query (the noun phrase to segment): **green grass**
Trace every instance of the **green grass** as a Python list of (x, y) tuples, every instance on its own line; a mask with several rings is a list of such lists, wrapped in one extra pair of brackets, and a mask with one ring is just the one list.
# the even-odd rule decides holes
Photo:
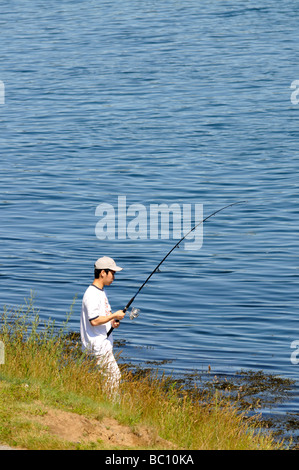
[[(149, 429), (153, 438), (145, 443), (137, 439), (135, 444), (119, 444), (118, 448), (129, 448), (142, 449), (148, 448), (183, 449), (269, 450), (282, 448), (282, 444), (277, 444), (271, 434), (258, 432), (255, 419), (245, 419), (246, 415), (240, 414), (228, 400), (223, 398), (220, 393), (209, 394), (200, 392), (195, 387), (188, 391), (178, 386), (168, 377), (160, 377), (150, 374), (137, 374), (124, 369), (120, 393), (112, 399), (106, 394), (104, 374), (81, 351), (80, 344), (75, 344), (66, 332), (68, 320), (72, 312), (72, 306), (63, 327), (57, 330), (54, 322), (42, 323), (31, 296), (22, 307), (9, 309), (5, 307), (0, 322), (0, 340), (5, 344), (5, 364), (0, 364), (0, 442), (27, 449), (108, 449), (112, 447), (100, 434), (92, 440), (81, 439), (75, 442), (71, 439), (57, 435), (44, 425), (41, 419), (53, 410), (72, 413), (93, 423), (104, 423), (106, 418), (112, 419), (134, 436), (138, 436), (141, 428)], [(166, 441), (158, 440), (158, 436)]]

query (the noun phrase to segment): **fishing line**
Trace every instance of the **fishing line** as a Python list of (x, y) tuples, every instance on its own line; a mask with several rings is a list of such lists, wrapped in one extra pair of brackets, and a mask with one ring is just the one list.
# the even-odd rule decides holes
[[(200, 225), (206, 221), (213, 216), (229, 207), (246, 202), (247, 201), (241, 201), (229, 204), (217, 210), (208, 216), (198, 223), (187, 233), (178, 241), (160, 262), (150, 274), (140, 287), (133, 297), (132, 297), (123, 310), (125, 313), (142, 289), (153, 275), (159, 268), (166, 259), (180, 244), (184, 239)], [(139, 309), (132, 309), (130, 316), (131, 320), (136, 318), (139, 314)], [(107, 338), (111, 334), (114, 328), (112, 326), (107, 334)]]

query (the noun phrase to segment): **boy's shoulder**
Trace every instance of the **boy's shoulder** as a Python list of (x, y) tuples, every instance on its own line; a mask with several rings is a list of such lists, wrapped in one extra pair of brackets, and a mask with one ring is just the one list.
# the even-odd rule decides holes
[(84, 296), (83, 298), (90, 297), (101, 297), (106, 296), (106, 293), (104, 289), (101, 289), (94, 285), (94, 284), (90, 284), (85, 291)]

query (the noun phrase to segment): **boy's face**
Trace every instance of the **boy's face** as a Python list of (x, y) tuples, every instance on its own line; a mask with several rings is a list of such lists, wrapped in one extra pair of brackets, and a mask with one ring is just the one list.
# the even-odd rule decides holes
[(110, 270), (108, 271), (102, 271), (101, 275), (103, 276), (103, 283), (105, 286), (109, 286), (114, 281), (115, 271)]

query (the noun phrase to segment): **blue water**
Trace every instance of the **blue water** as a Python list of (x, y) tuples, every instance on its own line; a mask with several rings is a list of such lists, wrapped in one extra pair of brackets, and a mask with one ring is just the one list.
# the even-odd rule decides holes
[[(114, 337), (126, 340), (125, 356), (136, 362), (167, 360), (161, 369), (177, 374), (210, 369), (213, 374), (232, 374), (243, 369), (261, 370), (298, 380), (299, 366), (291, 362), (291, 342), (299, 339), (298, 285), (299, 279), (298, 238), (299, 105), (291, 102), (291, 83), (299, 77), (298, 54), (299, 2), (265, 0), (252, 2), (212, 0), (208, 2), (188, 1), (38, 1), (2, 2), (0, 7), (1, 59), (0, 79), (5, 85), (5, 103), (0, 105), (1, 256), (1, 305), (21, 305), (32, 289), (42, 318), (54, 318), (59, 325), (63, 322), (75, 295), (77, 299), (69, 326), (78, 332), (81, 298), (86, 288), (93, 279), (93, 262), (102, 255), (112, 256), (124, 268), (107, 292), (113, 310), (123, 308), (146, 278), (177, 240), (161, 238), (100, 240), (95, 235), (97, 206), (105, 202), (116, 208), (119, 196), (126, 196), (127, 204), (142, 204), (148, 211), (151, 204), (203, 204), (205, 216), (234, 201), (248, 201), (219, 213), (204, 224), (203, 245), (199, 250), (176, 249), (137, 297), (134, 305), (142, 310), (139, 318), (132, 323), (127, 316)], [(286, 411), (299, 411), (299, 396), (295, 393)]]

